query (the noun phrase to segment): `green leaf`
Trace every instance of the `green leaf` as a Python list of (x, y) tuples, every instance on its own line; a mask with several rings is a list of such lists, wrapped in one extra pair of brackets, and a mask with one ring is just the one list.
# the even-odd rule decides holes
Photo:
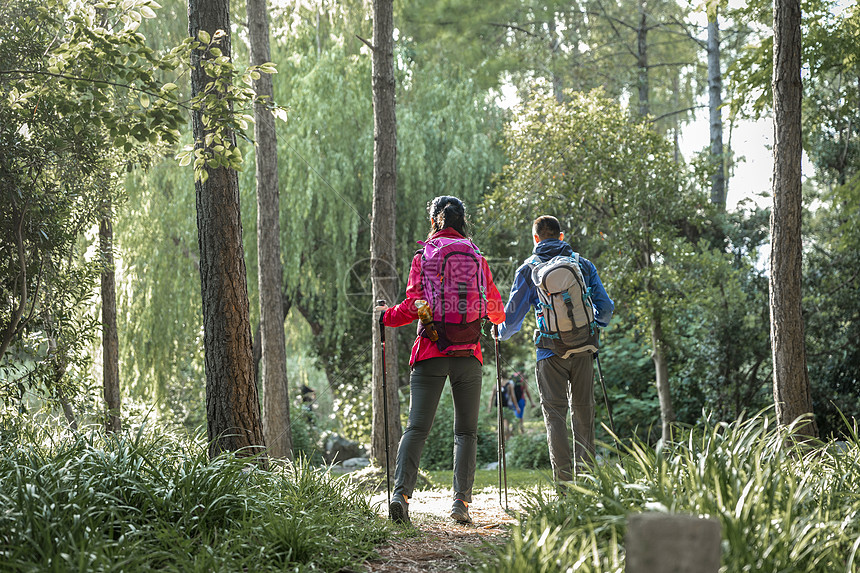
[(139, 99), (141, 106), (145, 109), (149, 107), (151, 102), (149, 96), (145, 93), (141, 93), (139, 97)]
[(156, 16), (156, 14), (154, 10), (148, 6), (143, 6), (138, 10), (140, 10), (140, 14), (145, 18), (149, 19), (157, 17)]
[(200, 41), (208, 45), (211, 40), (210, 34), (206, 31), (201, 29), (198, 33), (198, 37)]

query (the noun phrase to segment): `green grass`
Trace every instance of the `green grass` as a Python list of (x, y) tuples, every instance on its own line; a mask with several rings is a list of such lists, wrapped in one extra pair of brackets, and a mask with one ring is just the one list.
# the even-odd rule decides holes
[(531, 494), (526, 505), (526, 516), (512, 533), (509, 543), (483, 564), (483, 571), (541, 571), (622, 572), (624, 568), (624, 537), (628, 514), (649, 511), (716, 517), (722, 525), (722, 571), (729, 573), (752, 571), (783, 572), (860, 572), (860, 445), (856, 425), (850, 429), (852, 437), (845, 446), (823, 445), (814, 449), (791, 446), (792, 429), (777, 428), (770, 418), (763, 415), (729, 424), (709, 424), (690, 430), (680, 442), (656, 451), (638, 442), (628, 446), (620, 457), (598, 467), (592, 476), (578, 479), (562, 500), (547, 491)]
[(0, 571), (222, 571), (313, 570), (336, 571), (362, 563), (393, 530), (371, 510), (365, 494), (354, 489), (346, 480), (302, 462), (265, 472), (230, 454), (209, 461), (204, 443), (158, 433), (155, 429), (106, 438), (97, 430), (60, 438), (34, 430), (25, 432), (3, 433), (0, 458)]
[[(532, 489), (536, 486), (549, 484), (551, 480), (551, 471), (507, 468), (507, 484), (509, 489)], [(475, 479), (473, 491), (477, 493), (487, 489), (498, 490), (499, 481), (497, 470), (488, 470), (478, 469), (475, 473)], [(429, 478), (432, 488), (444, 490), (452, 488), (452, 470), (447, 470), (422, 472)]]

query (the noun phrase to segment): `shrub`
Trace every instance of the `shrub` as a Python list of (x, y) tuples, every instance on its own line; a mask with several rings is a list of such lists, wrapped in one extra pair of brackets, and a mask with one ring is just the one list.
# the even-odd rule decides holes
[(315, 413), (306, 411), (300, 407), (293, 407), (290, 412), (291, 424), (291, 434), (294, 457), (302, 456), (313, 465), (319, 465), (324, 462), (323, 455), (324, 447), (322, 443), (323, 431), (314, 424), (316, 417)]
[(531, 469), (545, 469), (551, 467), (546, 435), (538, 433), (527, 433), (512, 436), (506, 443), (506, 460), (508, 467), (514, 468)]
[(791, 446), (792, 429), (777, 427), (769, 417), (761, 415), (729, 424), (713, 424), (706, 420), (676, 443), (655, 450), (640, 442), (633, 442), (614, 463), (598, 464), (590, 476), (580, 477), (561, 500), (546, 490), (533, 493), (526, 504), (524, 517), (514, 530), (509, 543), (484, 562), (484, 571), (567, 571), (622, 572), (624, 568), (624, 539), (627, 515), (646, 511), (675, 512), (718, 518), (722, 526), (723, 547), (721, 571), (756, 571), (855, 572), (860, 570), (860, 502), (856, 493), (860, 487), (860, 442), (855, 424), (848, 429), (848, 442), (805, 449)]

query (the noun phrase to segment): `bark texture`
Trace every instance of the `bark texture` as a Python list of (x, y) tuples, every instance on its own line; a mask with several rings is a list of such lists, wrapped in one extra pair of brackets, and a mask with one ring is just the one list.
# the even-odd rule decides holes
[(561, 50), (561, 40), (557, 33), (556, 17), (554, 13), (549, 17), (548, 28), (550, 40), (549, 46), (550, 54), (550, 60), (549, 64), (554, 96), (557, 102), (562, 103), (564, 100), (564, 87), (562, 78), (557, 69), (560, 50)]
[(664, 443), (672, 442), (672, 425), (676, 420), (672, 402), (670, 390), (668, 366), (664, 350), (665, 345), (661, 319), (658, 314), (652, 320), (651, 330), (652, 350), (651, 358), (655, 366), (656, 384), (661, 413), (662, 431), (662, 438)]
[[(774, 0), (773, 92), (774, 96), (774, 151), (773, 208), (771, 217), (770, 298), (771, 340), (773, 363), (774, 400), (779, 424), (791, 424), (800, 416), (813, 413), (804, 340), (804, 326), (801, 309), (802, 244), (801, 229), (802, 200), (801, 175), (801, 105), (802, 101), (801, 66), (801, 9), (799, 0)], [(813, 418), (801, 425), (800, 434), (817, 438), (818, 428)]]
[[(207, 414), (210, 457), (225, 451), (240, 451), (247, 455), (259, 455), (265, 446), (260, 418), (260, 409), (254, 375), (249, 309), (239, 204), (238, 178), (235, 169), (207, 168), (208, 180), (195, 182), (204, 330)], [(227, 33), (219, 45), (223, 56), (230, 57), (230, 26), (227, 0), (188, 0), (189, 34), (196, 38), (201, 29), (213, 36), (219, 29)], [(196, 50), (192, 56), (192, 95), (202, 92), (209, 79), (200, 65), (201, 52)], [(196, 146), (203, 146), (207, 130), (203, 124), (202, 113), (198, 110), (191, 115)], [(261, 464), (267, 465), (266, 458), (261, 456)]]
[[(286, 365), (282, 292), (283, 268), (280, 256), (279, 191), (276, 130), (273, 115), (265, 105), (258, 103), (255, 107), (255, 112), (258, 277), (262, 349), (261, 384), (263, 397), (262, 416), (264, 434), (270, 457), (291, 460), (292, 454), (288, 383)], [(270, 61), (269, 28), (266, 0), (247, 0), (247, 9), (252, 66)], [(254, 85), (257, 95), (271, 102), (273, 98), (272, 75), (262, 74)]]
[(639, 115), (643, 117), (650, 114), (649, 87), (649, 74), (647, 44), (647, 37), (648, 31), (646, 5), (644, 0), (640, 0), (639, 5), (639, 24), (636, 30), (637, 38), (638, 99), (639, 107)]
[(51, 370), (50, 383), (50, 388), (54, 391), (63, 411), (65, 417), (70, 427), (73, 431), (77, 431), (78, 427), (73, 408), (67, 399), (61, 383), (67, 369), (68, 363), (67, 359), (63, 353), (59, 351), (54, 329), (52, 317), (49, 313), (46, 318), (48, 337), (48, 350), (49, 362)]
[(711, 202), (725, 210), (726, 198), (725, 171), (725, 164), (723, 152), (723, 128), (721, 112), (722, 100), (722, 79), (720, 65), (720, 51), (719, 22), (715, 13), (713, 19), (709, 18), (707, 43), (710, 129), (710, 150), (713, 172), (711, 179)]
[(13, 205), (13, 216), (18, 215), (15, 233), (16, 244), (18, 259), (20, 266), (20, 271), (16, 279), (20, 277), (21, 282), (20, 299), (19, 303), (12, 313), (7, 324), (2, 332), (2, 338), (0, 338), (0, 360), (4, 356), (6, 351), (17, 333), (22, 318), (28, 301), (27, 266), (27, 260), (25, 250), (23, 231), (25, 220), (26, 206), (19, 214), (15, 212)]
[(118, 360), (118, 341), (116, 307), (116, 295), (115, 272), (113, 252), (113, 238), (111, 204), (109, 200), (104, 204), (99, 230), (100, 249), (102, 261), (101, 284), (102, 314), (103, 379), (103, 388), (106, 412), (105, 427), (107, 432), (117, 433), (121, 431), (121, 403)]
[[(397, 279), (395, 268), (396, 137), (395, 84), (393, 54), (393, 0), (373, 0), (372, 83), (374, 118), (374, 149), (373, 202), (371, 228), (371, 278), (374, 301), (383, 299), (392, 305), (398, 295), (396, 291)], [(397, 397), (396, 352), (392, 345), (394, 331), (389, 328), (386, 334), (386, 394), (383, 393), (383, 367), (379, 324), (376, 315), (373, 319), (373, 363), (372, 367), (373, 387), (372, 393), (373, 405), (371, 456), (390, 467), (396, 456), (396, 450), (400, 437), (399, 401)], [(388, 404), (388, 427), (384, 425), (383, 398)], [(387, 460), (385, 454), (385, 439), (388, 432), (389, 450)]]

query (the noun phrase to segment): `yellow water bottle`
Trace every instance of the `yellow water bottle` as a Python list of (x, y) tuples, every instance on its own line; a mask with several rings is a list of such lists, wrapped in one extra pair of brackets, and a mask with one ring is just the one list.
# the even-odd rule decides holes
[(421, 299), (415, 301), (415, 306), (420, 320), (423, 325), (430, 340), (434, 342), (438, 340), (438, 333), (433, 322), (432, 310), (430, 308), (426, 300), (419, 300)]

